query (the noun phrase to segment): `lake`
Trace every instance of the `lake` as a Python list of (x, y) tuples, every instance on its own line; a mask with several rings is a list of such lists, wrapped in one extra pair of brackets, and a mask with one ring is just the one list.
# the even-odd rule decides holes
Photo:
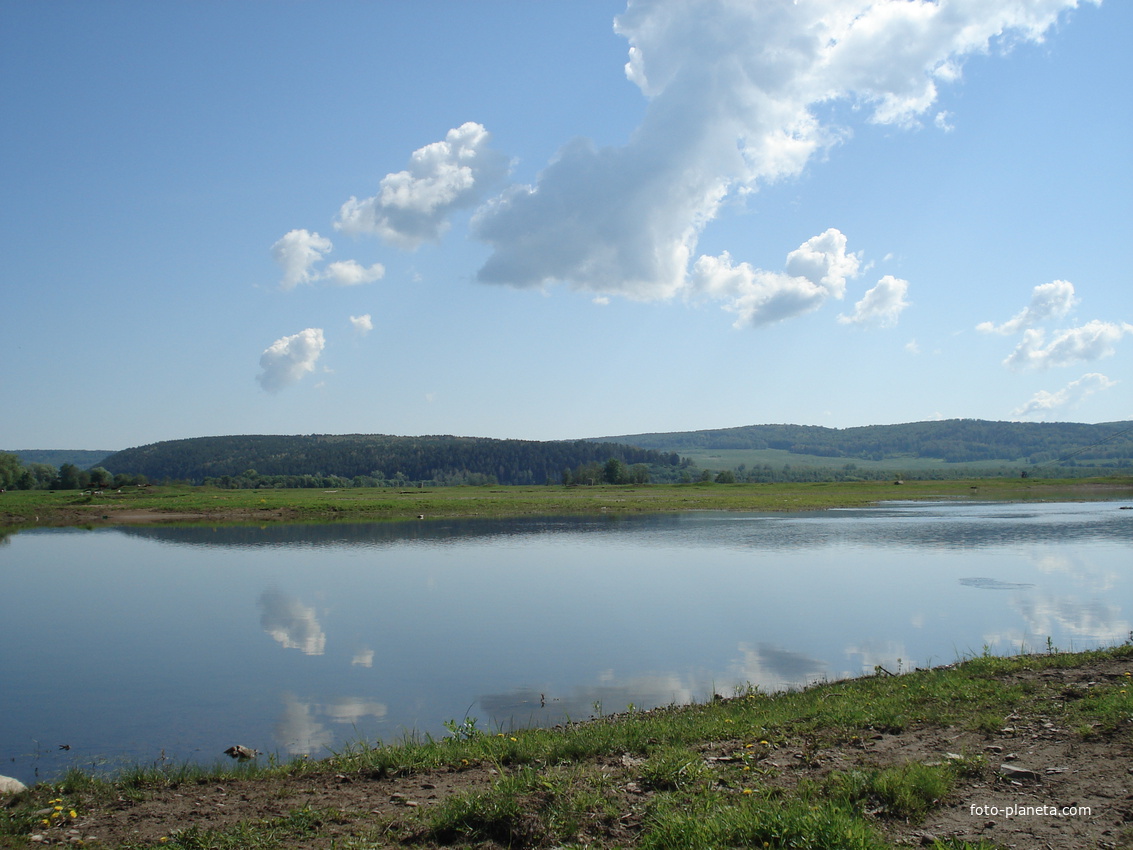
[(787, 514), (697, 513), (665, 515), (314, 525), (151, 527), (31, 530), (9, 535), (0, 546), (0, 772), (29, 782), (53, 777), (70, 765), (91, 768), (190, 760), (212, 763), (233, 743), (284, 757), (325, 755), (359, 740), (395, 742), (410, 734), (446, 735), (445, 723), (470, 718), (492, 731), (708, 698), (747, 684), (769, 690), (873, 672), (877, 664), (892, 672), (956, 661), (974, 654), (1063, 649), (1082, 649), (1125, 642), (1133, 626), (1133, 504), (1112, 501), (1080, 503), (890, 503), (877, 508)]

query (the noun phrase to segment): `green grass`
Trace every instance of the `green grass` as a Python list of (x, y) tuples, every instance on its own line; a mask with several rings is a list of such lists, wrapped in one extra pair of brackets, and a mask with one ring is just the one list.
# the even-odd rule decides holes
[[(865, 765), (828, 773), (823, 780), (784, 785), (774, 762), (788, 757), (809, 764), (834, 744), (851, 746), (881, 732), (910, 728), (996, 728), (1007, 717), (1046, 721), (1090, 736), (1127, 734), (1133, 719), (1132, 674), (1093, 683), (1076, 692), (1042, 678), (1041, 671), (1116, 659), (1133, 668), (1133, 644), (1071, 654), (1053, 653), (1005, 658), (983, 655), (949, 667), (826, 683), (797, 691), (768, 694), (753, 691), (701, 704), (632, 712), (561, 727), (500, 733), (452, 725), (450, 736), (408, 739), (387, 744), (358, 742), (329, 758), (237, 768), (242, 779), (334, 781), (335, 776), (389, 777), (436, 771), (494, 770), (496, 779), (433, 806), (410, 811), (395, 825), (363, 812), (296, 809), (279, 818), (245, 821), (216, 831), (194, 826), (171, 832), (162, 845), (189, 850), (299, 846), (309, 837), (346, 823), (340, 848), (391, 846), (389, 836), (408, 843), (534, 847), (622, 846), (620, 836), (637, 847), (674, 849), (707, 847), (890, 848), (878, 825), (888, 819), (915, 822), (946, 801), (960, 777), (986, 776), (989, 768), (983, 755), (966, 755), (937, 764), (910, 761), (886, 767)], [(232, 768), (178, 765), (128, 769), (109, 780), (73, 771), (56, 783), (34, 787), (11, 806), (0, 808), (0, 847), (28, 846), (10, 842), (41, 828), (45, 805), (66, 823), (71, 814), (145, 798), (158, 791), (231, 780)], [(650, 796), (631, 831), (624, 831), (626, 780)], [(937, 842), (937, 850), (988, 850), (992, 845)]]
[(1107, 478), (1054, 480), (996, 478), (947, 481), (907, 481), (899, 488), (887, 482), (835, 482), (760, 484), (610, 485), (589, 487), (540, 486), (340, 489), (328, 491), (313, 489), (224, 490), (206, 487), (164, 486), (85, 496), (75, 491), (11, 491), (0, 496), (0, 530), (49, 525), (108, 525), (133, 512), (153, 512), (171, 522), (360, 521), (479, 517), (582, 514), (609, 515), (699, 510), (774, 511), (808, 510), (872, 505), (885, 500), (998, 499), (1019, 501), (1088, 498), (1125, 498), (1133, 496), (1133, 476)]

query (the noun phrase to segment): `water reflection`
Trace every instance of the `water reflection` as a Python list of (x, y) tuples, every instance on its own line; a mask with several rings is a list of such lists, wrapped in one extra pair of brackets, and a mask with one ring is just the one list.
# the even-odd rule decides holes
[(631, 675), (619, 680), (613, 670), (605, 670), (590, 682), (577, 685), (561, 693), (540, 692), (530, 688), (520, 688), (507, 693), (484, 694), (478, 697), (478, 703), (487, 715), (492, 728), (505, 729), (536, 725), (549, 725), (625, 711), (632, 707), (641, 708), (690, 703), (701, 694), (677, 674)]
[(740, 657), (733, 670), (733, 679), (740, 682), (746, 682), (765, 691), (772, 691), (801, 686), (826, 678), (831, 674), (830, 666), (826, 661), (766, 643), (761, 643), (753, 647), (743, 643), (738, 646)]
[(314, 608), (303, 604), (299, 599), (270, 588), (261, 594), (257, 603), (261, 611), (260, 624), (264, 631), (286, 649), (298, 649), (307, 655), (323, 655), (326, 647), (326, 635), (319, 623)]
[(355, 653), (351, 660), (351, 665), (369, 668), (373, 667), (374, 650), (364, 647), (360, 647)]
[(334, 735), (327, 727), (316, 719), (314, 707), (311, 703), (300, 701), (293, 693), (285, 693), (282, 698), (283, 704), (283, 712), (274, 730), (275, 741), (290, 755), (309, 755), (330, 748), (334, 741)]
[(1132, 615), (1133, 514), (1114, 503), (1008, 506), (964, 503), (779, 515), (704, 513), (640, 517), (538, 518), (307, 526), (142, 528), (19, 532), (0, 551), (0, 670), (4, 692), (0, 745), (6, 773), (27, 781), (65, 768), (70, 757), (122, 756), (148, 763), (159, 756), (211, 759), (234, 741), (270, 753), (321, 755), (354, 740), (397, 740), (406, 732), (444, 735), (446, 721), (476, 718), (481, 728), (510, 728), (710, 698), (750, 684), (768, 691), (884, 669), (896, 672), (980, 653), (1045, 649), (1047, 636), (1060, 648), (1081, 648), (1125, 640)]

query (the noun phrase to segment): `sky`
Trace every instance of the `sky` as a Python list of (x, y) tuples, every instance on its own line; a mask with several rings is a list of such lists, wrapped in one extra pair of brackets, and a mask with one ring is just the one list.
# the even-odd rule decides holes
[(164, 440), (223, 434), (440, 434), (546, 440), (782, 423), (844, 427), (941, 419), (1106, 422), (1133, 419), (1133, 286), (1128, 259), (1133, 220), (1132, 4), (1121, 0), (496, 0), (92, 2), (0, 0), (0, 340), (0, 448), (120, 449)]

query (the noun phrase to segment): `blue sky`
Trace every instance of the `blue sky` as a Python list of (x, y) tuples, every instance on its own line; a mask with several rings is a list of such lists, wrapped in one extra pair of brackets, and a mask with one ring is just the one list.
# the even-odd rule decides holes
[(781, 422), (841, 427), (955, 417), (1100, 422), (1133, 418), (1133, 302), (1127, 256), (1133, 224), (1133, 57), (1125, 42), (1133, 27), (1133, 3), (1085, 0), (703, 0), (496, 2), (0, 2), (3, 298), (0, 447), (117, 449), (166, 439), (238, 433), (394, 433), (554, 439)]

